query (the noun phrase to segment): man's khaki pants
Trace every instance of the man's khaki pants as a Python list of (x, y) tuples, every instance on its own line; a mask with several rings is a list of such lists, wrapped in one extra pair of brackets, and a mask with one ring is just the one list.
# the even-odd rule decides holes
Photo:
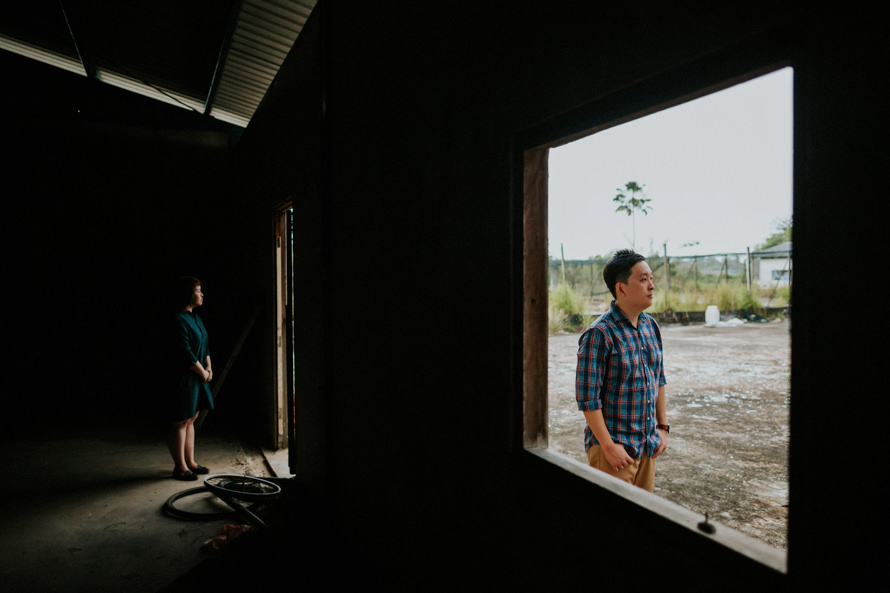
[(597, 469), (650, 492), (654, 492), (655, 461), (649, 458), (647, 454), (643, 453), (642, 458), (633, 462), (624, 468), (616, 472), (607, 461), (600, 445), (594, 444), (587, 451), (589, 465)]

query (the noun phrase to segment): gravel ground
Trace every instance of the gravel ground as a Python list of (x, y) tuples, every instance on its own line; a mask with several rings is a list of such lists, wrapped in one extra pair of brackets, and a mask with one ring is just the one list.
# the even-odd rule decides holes
[[(674, 326), (662, 326), (667, 386), (667, 407), (671, 430), (668, 450), (658, 461), (655, 492), (667, 499), (783, 550), (787, 549), (789, 405), (790, 393), (790, 320), (764, 323)], [(549, 336), (549, 447), (585, 463), (583, 442), (584, 419), (573, 398), (578, 333)]]

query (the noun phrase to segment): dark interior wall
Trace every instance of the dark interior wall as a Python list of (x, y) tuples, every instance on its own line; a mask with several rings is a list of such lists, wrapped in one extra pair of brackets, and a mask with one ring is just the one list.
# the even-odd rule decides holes
[[(170, 301), (170, 286), (180, 273), (195, 275), (205, 283), (205, 320), (213, 329), (211, 351), (224, 362), (247, 306), (231, 281), (233, 217), (228, 202), (232, 129), (227, 125), (4, 52), (1, 60), (4, 76), (21, 83), (3, 96), (5, 205), (3, 221), (5, 286), (30, 313), (9, 315), (7, 334), (16, 355), (6, 355), (8, 394), (20, 393), (19, 414), (40, 416), (43, 430), (56, 424), (157, 421), (158, 401), (164, 391), (162, 328), (178, 305)], [(3, 421), (28, 434), (34, 431), (7, 414)]]
[[(296, 403), (296, 446), (291, 448), (297, 457), (294, 461), (301, 476), (318, 475), (323, 465), (324, 405), (326, 340), (324, 327), (327, 322), (328, 250), (327, 202), (322, 196), (324, 169), (322, 158), (322, 101), (318, 19), (313, 15), (303, 29), (290, 54), (287, 67), (281, 71), (270, 88), (256, 117), (235, 149), (237, 210), (251, 222), (239, 231), (244, 257), (251, 262), (244, 269), (262, 297), (262, 313), (256, 332), (259, 378), (255, 383), (265, 401), (274, 401), (273, 376), (275, 351), (274, 284), (275, 267), (271, 249), (274, 217), (282, 209), (293, 208), (293, 259), (293, 313), (296, 392), (301, 394)], [(272, 418), (271, 410), (265, 410), (264, 424)]]
[[(6, 286), (25, 307), (11, 315), (3, 393), (25, 411), (3, 417), (5, 426), (34, 435), (22, 418), (107, 419), (146, 415), (156, 379), (151, 363), (162, 279), (184, 270), (203, 278), (217, 365), (256, 306), (265, 311), (245, 355), (222, 414), (256, 409), (244, 401), (271, 383), (271, 222), (274, 205), (293, 199), (297, 218), (297, 459), (301, 477), (320, 494), (345, 534), (346, 556), (366, 556), (388, 582), (419, 588), (478, 588), (481, 583), (559, 591), (618, 584), (605, 563), (644, 576), (768, 589), (841, 576), (865, 578), (875, 569), (866, 535), (878, 502), (875, 484), (850, 476), (882, 442), (880, 429), (859, 430), (880, 395), (883, 353), (861, 345), (873, 335), (872, 320), (851, 320), (881, 298), (856, 282), (849, 311), (824, 311), (825, 275), (848, 269), (850, 244), (879, 252), (881, 215), (863, 217), (847, 196), (870, 196), (885, 153), (874, 130), (880, 114), (871, 80), (883, 67), (876, 17), (843, 7), (830, 14), (741, 8), (728, 16), (714, 8), (642, 7), (638, 4), (491, 2), (461, 12), (430, 4), (384, 2), (321, 2), (331, 12), (314, 18), (234, 155), (225, 143), (231, 131), (108, 89), (96, 94), (85, 79), (54, 75), (3, 54), (5, 74), (29, 83), (3, 97), (8, 191), (3, 222)], [(789, 52), (796, 74), (795, 280), (791, 473), (790, 580), (521, 450), (521, 322), (518, 152), (525, 141), (603, 117), (628, 115), (651, 106), (650, 90), (663, 97), (737, 73), (739, 66)], [(857, 401), (842, 433), (856, 447), (842, 447), (831, 421), (847, 410), (843, 396)], [(86, 119), (69, 110), (81, 101), (103, 113)], [(850, 394), (851, 376), (869, 387)], [(245, 415), (249, 429), (265, 420)]]
[[(883, 446), (882, 431), (858, 430), (858, 426), (870, 425), (871, 411), (881, 409), (886, 352), (872, 337), (876, 328), (886, 327), (883, 297), (867, 289), (869, 270), (881, 269), (880, 255), (884, 250), (886, 213), (882, 207), (869, 214), (855, 206), (862, 197), (873, 195), (888, 157), (882, 131), (885, 107), (874, 77), (887, 53), (885, 39), (879, 34), (880, 20), (869, 10), (849, 7), (834, 13), (809, 12), (800, 20), (805, 37), (796, 72), (795, 175), (794, 332), (792, 345), (791, 478), (790, 568), (815, 579), (859, 578), (857, 570), (867, 577), (880, 570), (882, 550), (866, 534), (875, 526), (873, 511), (881, 506), (885, 494), (851, 467)], [(854, 457), (831, 436), (843, 434), (839, 442), (852, 444)], [(838, 305), (826, 304), (828, 294), (842, 295)]]
[[(857, 178), (878, 158), (866, 126), (878, 110), (863, 76), (880, 62), (874, 37), (853, 49), (851, 41), (868, 19), (853, 11), (825, 15), (781, 9), (654, 6), (635, 4), (490, 2), (465, 13), (419, 3), (322, 3), (318, 40), (297, 51), (283, 69), (295, 79), (321, 65), (321, 89), (294, 86), (274, 92), (276, 106), (262, 109), (245, 135), (244, 154), (281, 155), (281, 161), (253, 165), (265, 187), (312, 184), (312, 190), (296, 196), (309, 242), (301, 275), (310, 280), (297, 288), (323, 317), (302, 349), (315, 350), (296, 402), (316, 420), (300, 455), (317, 470), (303, 477), (319, 491), (348, 534), (350, 554), (367, 555), (386, 580), (404, 586), (457, 588), (489, 583), (526, 589), (571, 590), (585, 586), (622, 584), (629, 564), (649, 576), (713, 583), (721, 588), (780, 588), (833, 577), (860, 578), (869, 573), (869, 546), (856, 537), (851, 507), (837, 508), (849, 486), (842, 479), (825, 486), (824, 459), (842, 463), (843, 454), (825, 448), (823, 431), (809, 414), (829, 417), (845, 373), (831, 377), (832, 391), (821, 382), (831, 360), (859, 369), (856, 355), (820, 346), (826, 342), (844, 342), (859, 332), (848, 326), (825, 327), (810, 295), (820, 294), (815, 279), (827, 262), (840, 267), (846, 240), (873, 241), (859, 231), (863, 222), (834, 199), (840, 179)], [(520, 179), (517, 157), (528, 143), (639, 112), (697, 90), (785, 63), (795, 66), (797, 97), (795, 305), (790, 578), (781, 575), (522, 451)], [(311, 107), (321, 92), (326, 108), (319, 137), (301, 131), (318, 125), (318, 110)], [(613, 554), (621, 575), (610, 576), (608, 564)], [(873, 500), (874, 489), (862, 486), (855, 493)]]

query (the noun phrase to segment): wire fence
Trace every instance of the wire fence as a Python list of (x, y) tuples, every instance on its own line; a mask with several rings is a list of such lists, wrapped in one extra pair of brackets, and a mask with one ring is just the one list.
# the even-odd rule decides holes
[[(766, 308), (789, 306), (792, 281), (792, 250), (788, 247), (762, 251), (690, 256), (649, 256), (647, 261), (653, 271), (657, 288), (655, 310), (703, 310), (709, 304), (717, 304), (721, 310), (745, 308), (758, 303)], [(585, 260), (563, 260), (550, 258), (550, 286), (554, 287), (564, 284), (570, 286), (595, 309), (612, 300), (601, 273), (608, 259), (592, 258)]]

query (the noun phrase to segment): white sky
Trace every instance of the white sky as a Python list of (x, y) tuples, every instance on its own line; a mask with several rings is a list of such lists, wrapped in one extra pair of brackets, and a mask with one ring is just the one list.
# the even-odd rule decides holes
[[(567, 259), (585, 259), (632, 246), (633, 218), (615, 211), (617, 204), (611, 200), (632, 180), (644, 185), (643, 192), (651, 207), (647, 215), (636, 212), (636, 250), (648, 256), (652, 250), (662, 254), (665, 240), (669, 256), (696, 255), (746, 251), (776, 232), (776, 221), (792, 216), (792, 68), (786, 68), (684, 104), (589, 136), (549, 152), (549, 250), (552, 257), (559, 258), (561, 243)], [(694, 247), (681, 246), (698, 241)]]

